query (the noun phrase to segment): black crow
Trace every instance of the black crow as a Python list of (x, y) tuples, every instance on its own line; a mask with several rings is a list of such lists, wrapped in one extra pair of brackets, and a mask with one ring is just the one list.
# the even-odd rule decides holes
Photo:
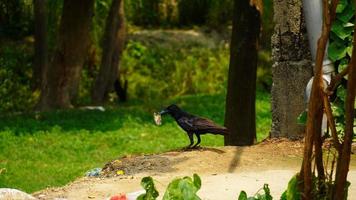
[(168, 114), (172, 116), (183, 130), (185, 130), (189, 137), (190, 141), (188, 148), (191, 148), (194, 143), (193, 135), (195, 134), (198, 140), (196, 144), (193, 147), (193, 148), (200, 144), (201, 140), (200, 135), (203, 134), (209, 133), (214, 134), (227, 135), (229, 132), (227, 128), (218, 125), (214, 122), (212, 120), (192, 115), (180, 109), (177, 105), (173, 104), (160, 112), (161, 115)]

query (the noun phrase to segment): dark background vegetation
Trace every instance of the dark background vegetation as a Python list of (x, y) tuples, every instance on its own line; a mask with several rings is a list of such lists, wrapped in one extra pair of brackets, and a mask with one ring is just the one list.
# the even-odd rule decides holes
[[(121, 79), (128, 80), (129, 89), (128, 94), (130, 99), (139, 99), (153, 103), (163, 97), (174, 97), (185, 94), (206, 93), (220, 93), (225, 92), (226, 85), (229, 51), (228, 49), (231, 29), (232, 9), (232, 0), (126, 0), (125, 5), (125, 10), (128, 27), (128, 37), (121, 65)], [(9, 0), (0, 2), (0, 113), (32, 110), (39, 97), (39, 91), (31, 89), (34, 52), (33, 46), (34, 22), (33, 5), (32, 1), (22, 0)], [(111, 4), (111, 0), (96, 0), (93, 21), (91, 29), (91, 48), (89, 49), (87, 61), (83, 69), (79, 97), (76, 101), (75, 105), (86, 105), (91, 103), (90, 96), (90, 90), (99, 67), (102, 50), (101, 48), (105, 22)], [(272, 18), (272, 0), (264, 0), (263, 24), (261, 41), (260, 62), (258, 72), (258, 85), (268, 90), (271, 84), (270, 61), (270, 37), (273, 29)], [(48, 1), (48, 30), (49, 58), (53, 56), (61, 14), (63, 1), (59, 0)], [(115, 95), (112, 95), (111, 102), (116, 102)], [(191, 35), (187, 30), (192, 30)]]

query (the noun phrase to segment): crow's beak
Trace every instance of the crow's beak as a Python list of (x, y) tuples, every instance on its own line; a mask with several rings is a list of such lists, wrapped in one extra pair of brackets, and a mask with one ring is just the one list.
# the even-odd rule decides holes
[(160, 111), (159, 114), (162, 115), (166, 114), (170, 111), (163, 109), (165, 110)]

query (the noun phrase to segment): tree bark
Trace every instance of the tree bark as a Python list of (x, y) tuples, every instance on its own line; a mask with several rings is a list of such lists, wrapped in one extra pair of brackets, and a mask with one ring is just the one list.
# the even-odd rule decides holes
[(124, 47), (126, 32), (125, 26), (124, 7), (124, 0), (113, 0), (109, 14), (106, 23), (106, 29), (104, 35), (103, 49), (103, 53), (99, 73), (96, 78), (92, 93), (92, 100), (94, 104), (102, 104), (106, 99), (107, 95), (112, 89), (114, 85), (115, 80), (118, 79), (119, 65), (120, 60)]
[(34, 10), (35, 26), (34, 35), (35, 41), (34, 45), (35, 51), (34, 60), (33, 71), (32, 90), (40, 89), (42, 83), (45, 79), (45, 75), (48, 68), (48, 44), (47, 40), (48, 36), (47, 31), (47, 5), (46, 7), (47, 1), (45, 0), (34, 0)]
[(230, 53), (230, 62), (228, 80), (228, 86), (226, 100), (225, 126), (230, 130), (230, 134), (225, 137), (225, 145), (252, 145), (256, 137), (255, 111), (256, 81), (257, 59), (257, 46), (260, 30), (260, 13), (254, 4), (250, 4), (251, 0), (235, 0), (234, 3), (233, 26)]
[[(336, 6), (334, 8), (334, 4), (337, 0), (332, 3), (331, 10), (329, 7), (329, 3), (327, 0), (323, 0), (323, 11), (324, 15), (321, 35), (318, 40), (315, 64), (315, 73), (312, 85), (310, 100), (308, 106), (308, 116), (307, 120), (305, 141), (304, 148), (304, 153), (301, 172), (300, 173), (300, 178), (304, 180), (302, 180), (302, 188), (303, 192), (302, 199), (308, 200), (312, 198), (312, 192), (313, 188), (312, 179), (312, 173), (311, 168), (313, 147), (315, 144), (315, 160), (317, 167), (319, 179), (320, 181), (324, 181), (325, 177), (322, 156), (322, 150), (321, 129), (323, 110), (323, 91), (324, 85), (322, 75), (322, 71), (323, 61), (327, 44), (329, 38), (331, 26), (331, 21), (334, 17)], [(320, 187), (322, 187), (323, 182), (319, 183)]]
[[(356, 33), (353, 36), (353, 50), (350, 64), (349, 65), (349, 70), (347, 87), (346, 108), (345, 118), (346, 118), (344, 142), (343, 142), (341, 151), (340, 151), (337, 163), (336, 173), (335, 180), (335, 189), (333, 195), (333, 199), (345, 199), (345, 194), (346, 190), (345, 190), (347, 182), (347, 176), (349, 169), (351, 149), (353, 134), (353, 128), (355, 112), (354, 107), (355, 103), (356, 87)], [(356, 25), (355, 28), (356, 31)]]
[(47, 80), (48, 80), (41, 93), (41, 98), (38, 107), (41, 110), (45, 110), (65, 108), (72, 108), (72, 94), (73, 84), (80, 78), (80, 74), (88, 48), (90, 35), (90, 28), (93, 14), (94, 0), (78, 0), (74, 1), (70, 0), (65, 0), (64, 2), (58, 37), (56, 48), (50, 67), (47, 74)]

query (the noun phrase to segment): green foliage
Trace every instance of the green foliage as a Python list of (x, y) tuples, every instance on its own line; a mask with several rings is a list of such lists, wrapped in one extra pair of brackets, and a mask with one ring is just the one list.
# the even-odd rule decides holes
[[(328, 200), (333, 199), (332, 196), (333, 191), (335, 187), (335, 182), (331, 180), (327, 180), (326, 182), (320, 182), (318, 177), (314, 176), (313, 174), (312, 181), (312, 193), (313, 199)], [(283, 200), (289, 200), (302, 199), (301, 197), (302, 193), (299, 189), (299, 185), (300, 183), (298, 179), (299, 174), (295, 174), (288, 183), (288, 186), (286, 190), (282, 195), (280, 199)], [(350, 182), (347, 181), (347, 183), (345, 187), (345, 200), (347, 199), (349, 186), (350, 186)], [(327, 176), (326, 179), (330, 179)]]
[[(264, 184), (263, 188), (258, 191), (254, 196), (250, 197), (248, 197), (246, 192), (245, 191), (241, 191), (239, 195), (238, 200), (272, 200), (273, 198), (270, 193), (270, 188), (269, 190), (268, 184)], [(262, 194), (259, 193), (262, 189), (264, 193)]]
[(164, 32), (158, 32), (151, 35), (144, 36), (147, 40), (142, 40), (138, 39), (129, 41), (125, 52), (122, 59), (122, 76), (129, 81), (129, 89), (128, 93), (131, 98), (139, 98), (148, 101), (156, 101), (163, 98), (175, 97), (186, 94), (207, 93), (214, 93), (224, 91), (226, 87), (226, 81), (228, 65), (228, 49), (224, 47), (220, 47), (208, 40), (204, 36), (198, 37), (189, 35), (189, 33), (181, 33), (181, 37), (174, 33)]
[(231, 0), (212, 0), (210, 4), (210, 7), (207, 16), (207, 22), (206, 22), (209, 27), (218, 29), (222, 26), (226, 26), (227, 24), (231, 22), (232, 18), (233, 8), (233, 1)]
[[(239, 195), (238, 200), (248, 200), (249, 199), (246, 192), (245, 191), (241, 191)], [(253, 196), (252, 198), (254, 199)]]
[(263, 0), (263, 11), (261, 19), (262, 21), (261, 39), (260, 42), (263, 49), (267, 49), (270, 50), (271, 48), (271, 38), (274, 28), (274, 24), (273, 17), (274, 13), (273, 8), (273, 0)]
[(125, 5), (126, 15), (128, 19), (132, 24), (144, 27), (159, 26), (167, 26), (176, 25), (178, 22), (177, 7), (175, 1), (169, 0), (126, 0)]
[(146, 193), (141, 195), (136, 199), (138, 200), (155, 200), (159, 195), (159, 194), (155, 187), (152, 177), (144, 177), (141, 181), (141, 186), (145, 189)]
[[(340, 72), (347, 67), (351, 57), (353, 45), (353, 39), (354, 21), (355, 19), (354, 14), (355, 8), (354, 1), (350, 0), (340, 0), (337, 9), (336, 21), (332, 25), (330, 39), (330, 44), (328, 49), (328, 53), (329, 57), (336, 65), (337, 72)], [(337, 96), (336, 100), (332, 104), (332, 108), (334, 115), (336, 123), (336, 128), (341, 137), (344, 133), (345, 121), (345, 109), (346, 89), (346, 85), (344, 82), (337, 90)], [(356, 123), (354, 126), (356, 127)], [(344, 78), (347, 79), (347, 77)]]
[[(201, 181), (200, 177), (196, 174), (195, 175), (194, 173), (193, 178), (187, 176), (182, 178), (177, 178), (170, 182), (163, 197), (163, 200), (200, 200), (196, 193), (201, 187)], [(158, 191), (155, 189), (154, 182), (152, 178), (153, 177), (144, 177), (141, 181), (141, 185), (146, 191), (146, 193), (141, 195), (136, 199), (138, 200), (155, 200), (159, 195)]]
[(213, 0), (179, 0), (178, 6), (179, 10), (179, 21), (181, 25), (191, 25), (196, 24), (201, 25), (207, 22), (209, 11), (213, 4), (212, 5)]
[(30, 35), (33, 31), (33, 26), (34, 28), (32, 10), (33, 8), (32, 1), (26, 0), (13, 0), (9, 1), (0, 1), (0, 37), (2, 36), (8, 38), (18, 39)]
[(307, 111), (303, 111), (298, 117), (297, 120), (299, 124), (304, 125), (306, 124), (307, 120)]
[[(349, 0), (340, 0), (337, 8), (337, 12), (336, 19), (332, 25), (330, 39), (330, 44), (328, 50), (328, 54), (330, 59), (334, 62), (339, 63), (343, 60), (348, 62), (351, 56), (352, 42), (353, 29), (354, 25), (353, 23), (354, 19), (354, 14), (355, 6), (353, 1)], [(340, 70), (337, 71), (340, 72)]]
[[(148, 154), (164, 152), (186, 146), (189, 142), (186, 134), (179, 129), (173, 119), (164, 117), (162, 127), (157, 127), (153, 122), (152, 113), (171, 103), (176, 103), (189, 112), (212, 119), (218, 123), (223, 125), (225, 104), (225, 94), (209, 95), (199, 94), (164, 100), (154, 105), (148, 105), (144, 102), (132, 101), (117, 108), (107, 108), (105, 112), (85, 110), (73, 110), (44, 113), (32, 113), (17, 115), (10, 115), (0, 116), (0, 169), (6, 169), (0, 175), (0, 187), (18, 188), (27, 192), (33, 192), (50, 186), (52, 187), (64, 185), (80, 176), (90, 169), (102, 166), (108, 161), (125, 155), (138, 154)], [(267, 137), (271, 126), (270, 97), (268, 93), (258, 90), (256, 104), (257, 122), (257, 138), (259, 142)], [(223, 137), (212, 135), (203, 135), (201, 146), (223, 146)]]
[(174, 180), (169, 184), (163, 197), (163, 200), (172, 200), (176, 199), (187, 200), (200, 200), (196, 193), (201, 187), (201, 181), (200, 177), (196, 174), (193, 174), (193, 179), (190, 177), (178, 178)]
[(231, 21), (232, 13), (232, 0), (172, 0), (128, 0), (125, 7), (127, 12), (126, 13), (128, 19), (132, 24), (145, 27), (158, 26), (164, 26), (168, 27), (175, 26), (202, 25), (208, 25), (212, 27), (216, 27), (227, 24), (227, 22)]
[(281, 199), (282, 200), (288, 200), (301, 199), (301, 194), (298, 188), (298, 174), (294, 176), (293, 176), (289, 182), (288, 181), (288, 186), (286, 191), (282, 194)]
[(23, 111), (30, 110), (34, 103), (37, 99), (38, 93), (32, 93), (30, 86), (31, 85), (32, 69), (31, 67), (32, 63), (32, 54), (30, 50), (26, 48), (26, 44), (21, 44), (24, 42), (12, 43), (9, 44), (8, 41), (5, 46), (0, 46), (0, 55), (1, 53), (0, 62), (0, 112), (6, 112)]
[(55, 47), (55, 44), (57, 40), (57, 35), (58, 31), (63, 8), (63, 0), (50, 0), (52, 1), (47, 1), (47, 7), (49, 11), (47, 14), (48, 20), (47, 19), (48, 46), (50, 51), (54, 51)]

